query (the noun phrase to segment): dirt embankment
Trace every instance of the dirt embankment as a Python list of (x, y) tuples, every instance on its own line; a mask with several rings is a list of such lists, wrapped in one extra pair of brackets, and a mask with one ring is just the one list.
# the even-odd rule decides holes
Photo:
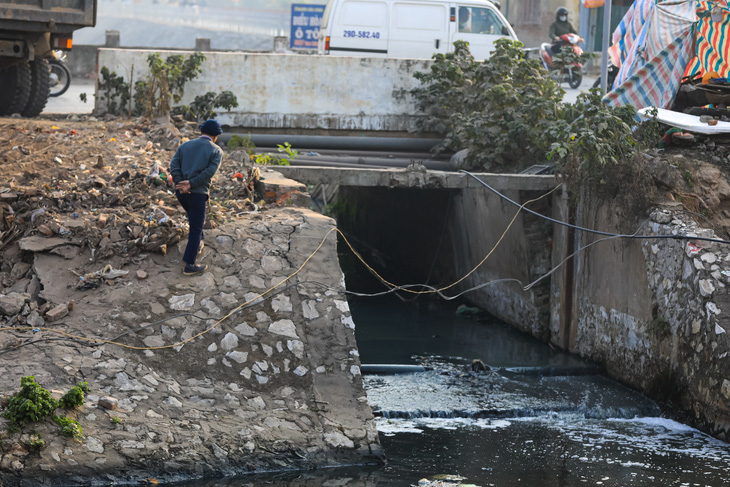
[[(209, 264), (208, 273), (188, 279), (181, 275), (187, 220), (163, 175), (178, 144), (197, 133), (185, 124), (159, 126), (144, 120), (0, 120), (4, 144), (0, 154), (0, 353), (1, 395), (15, 394), (23, 376), (32, 375), (57, 397), (78, 382), (87, 381), (91, 390), (80, 409), (55, 412), (76, 418), (83, 429), (83, 439), (64, 438), (50, 419), (9, 434), (6, 419), (0, 419), (0, 482), (4, 485), (85, 481), (138, 482), (240, 473), (258, 469), (299, 468), (377, 460), (381, 455), (374, 423), (361, 380), (353, 326), (346, 300), (336, 292), (344, 280), (336, 258), (332, 220), (296, 206), (308, 206), (303, 186), (267, 170), (250, 168), (241, 152), (225, 159), (215, 181), (201, 262)], [(310, 283), (287, 287), (295, 281)]]

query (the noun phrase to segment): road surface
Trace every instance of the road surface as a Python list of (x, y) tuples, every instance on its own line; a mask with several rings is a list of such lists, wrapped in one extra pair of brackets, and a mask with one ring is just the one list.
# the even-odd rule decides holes
[[(85, 79), (73, 78), (69, 89), (62, 95), (58, 97), (50, 97), (43, 112), (45, 114), (90, 114), (94, 108), (94, 103), (95, 81)], [(80, 95), (85, 92), (87, 99), (86, 103), (81, 101)]]

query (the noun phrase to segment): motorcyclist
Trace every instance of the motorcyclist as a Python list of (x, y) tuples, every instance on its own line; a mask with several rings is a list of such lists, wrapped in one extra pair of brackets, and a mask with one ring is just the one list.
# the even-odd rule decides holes
[(577, 32), (568, 20), (568, 10), (564, 7), (559, 7), (556, 11), (556, 19), (550, 26), (549, 32), (550, 38), (553, 43), (551, 47), (552, 54), (556, 54), (561, 51), (562, 44), (560, 37), (566, 34), (577, 34)]

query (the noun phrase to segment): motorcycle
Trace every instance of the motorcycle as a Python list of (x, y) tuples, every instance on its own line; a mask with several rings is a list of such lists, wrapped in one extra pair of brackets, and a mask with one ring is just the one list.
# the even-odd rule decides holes
[(49, 69), (50, 73), (49, 84), (50, 91), (48, 96), (56, 97), (65, 93), (69, 88), (71, 80), (71, 74), (65, 64), (66, 54), (61, 50), (53, 52), (53, 57), (49, 61)]
[[(609, 61), (608, 65), (607, 74), (607, 90), (608, 92), (612, 91), (612, 87), (619, 72), (619, 68), (615, 66)], [(601, 85), (601, 76), (593, 83), (593, 88), (599, 88)]]
[[(574, 89), (579, 87), (582, 81), (583, 75), (582, 71), (583, 65), (578, 62), (565, 66), (558, 73), (559, 67), (553, 63), (552, 43), (543, 43), (540, 48), (541, 59), (546, 70), (553, 74), (559, 82), (567, 81), (570, 87)], [(561, 45), (564, 49), (569, 46), (577, 56), (581, 56), (583, 51), (579, 44), (581, 37), (575, 34), (565, 34), (559, 37)]]

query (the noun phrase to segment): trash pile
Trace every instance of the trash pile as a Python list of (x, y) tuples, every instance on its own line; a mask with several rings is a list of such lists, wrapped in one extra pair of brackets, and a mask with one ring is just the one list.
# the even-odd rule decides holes
[[(0, 152), (0, 250), (0, 299), (13, 293), (27, 295), (33, 301), (39, 292), (30, 285), (35, 275), (32, 256), (36, 252), (48, 252), (71, 260), (85, 251), (91, 257), (85, 269), (75, 269), (79, 289), (90, 289), (113, 282), (120, 274), (106, 261), (114, 257), (119, 267), (145, 253), (164, 253), (187, 235), (187, 217), (175, 198), (171, 175), (167, 174), (170, 161), (179, 144), (199, 135), (197, 127), (180, 119), (161, 124), (142, 118), (130, 120), (81, 118), (73, 116), (66, 120), (36, 120), (6, 119), (0, 122), (3, 143)], [(265, 193), (259, 169), (252, 165), (247, 154), (238, 151), (226, 156), (213, 183), (207, 228), (212, 227), (244, 213), (263, 210), (261, 202)], [(32, 310), (27, 306), (17, 306), (17, 299), (10, 299), (7, 307), (0, 306), (0, 317), (20, 315), (20, 322), (26, 322)]]

